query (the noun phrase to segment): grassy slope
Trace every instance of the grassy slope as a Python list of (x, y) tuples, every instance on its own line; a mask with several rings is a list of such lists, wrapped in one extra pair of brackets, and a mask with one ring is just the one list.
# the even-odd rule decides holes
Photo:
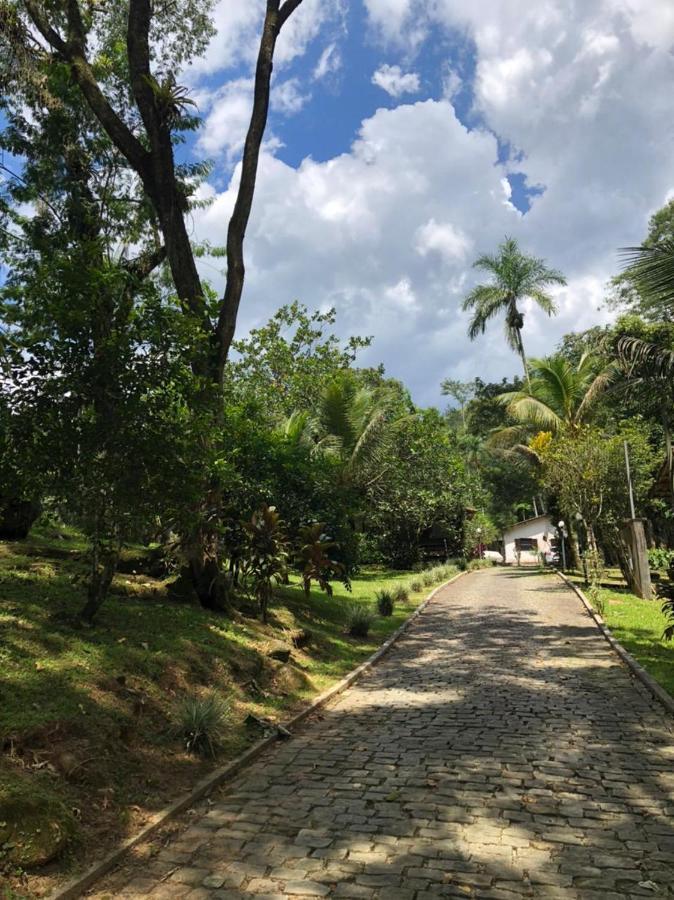
[[(674, 642), (661, 640), (666, 621), (658, 600), (642, 600), (628, 591), (618, 570), (610, 570), (603, 580), (600, 597), (603, 602), (602, 617), (617, 639), (670, 694), (674, 695)], [(582, 588), (586, 588), (579, 572), (570, 576)]]
[[(167, 599), (166, 584), (144, 575), (120, 575), (93, 631), (75, 627), (74, 617), (83, 600), (81, 548), (77, 535), (42, 532), (28, 542), (0, 545), (0, 747), (0, 794), (18, 786), (34, 795), (44, 789), (78, 811), (79, 843), (64, 868), (80, 863), (138, 826), (151, 814), (203, 775), (214, 764), (188, 755), (170, 731), (183, 697), (214, 689), (228, 698), (231, 708), (231, 731), (218, 763), (232, 757), (260, 736), (243, 723), (249, 713), (279, 721), (359, 664), (417, 607), (430, 588), (411, 594), (409, 603), (397, 606), (392, 618), (377, 618), (368, 641), (354, 640), (343, 633), (347, 599), (372, 600), (377, 589), (410, 580), (404, 572), (367, 571), (354, 581), (351, 596), (338, 584), (332, 599), (314, 591), (307, 600), (297, 584), (283, 590), (267, 626), (238, 614), (233, 620)], [(292, 663), (283, 666), (266, 658), (266, 650), (296, 628), (310, 629), (314, 638), (304, 651), (294, 650)], [(31, 890), (42, 891), (56, 872), (31, 881)]]

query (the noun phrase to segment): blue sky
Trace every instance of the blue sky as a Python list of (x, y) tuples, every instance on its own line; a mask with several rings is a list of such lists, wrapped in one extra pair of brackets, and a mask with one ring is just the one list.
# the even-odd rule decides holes
[[(324, 162), (349, 151), (362, 122), (380, 108), (393, 108), (400, 103), (429, 99), (440, 100), (447, 92), (448, 77), (456, 79), (457, 85), (450, 98), (457, 117), (466, 128), (489, 129), (489, 125), (475, 107), (473, 88), (477, 57), (475, 43), (466, 29), (432, 30), (412, 57), (404, 46), (388, 47), (384, 54), (381, 42), (369, 28), (369, 20), (366, 5), (356, 2), (347, 5), (330, 25), (308, 45), (305, 53), (297, 57), (283, 71), (283, 80), (311, 86), (300, 109), (291, 116), (271, 110), (270, 127), (281, 143), (275, 155), (289, 166), (296, 167), (308, 156), (319, 162)], [(393, 96), (367, 76), (383, 65), (398, 67), (403, 75), (413, 72), (418, 81), (418, 87)], [(529, 186), (525, 172), (514, 171), (506, 175), (512, 190), (511, 202), (522, 212), (527, 212), (533, 199), (545, 189), (539, 185)], [(499, 144), (495, 162), (517, 161), (523, 154), (512, 147), (508, 140), (494, 134)], [(339, 56), (339, 67), (317, 80), (314, 75), (326, 51), (332, 50), (333, 61)], [(247, 65), (237, 64), (224, 72), (228, 80), (244, 79), (248, 73)], [(202, 85), (216, 91), (223, 81), (222, 72), (203, 79)], [(228, 167), (219, 167), (216, 177), (223, 178)]]
[[(239, 319), (239, 334), (265, 321), (282, 304), (298, 299), (311, 308), (336, 307), (339, 334), (373, 335), (374, 343), (362, 356), (363, 365), (383, 362), (389, 374), (405, 381), (420, 404), (442, 403), (439, 386), (444, 377), (498, 379), (518, 372), (518, 361), (505, 345), (500, 322), (471, 344), (460, 302), (476, 281), (472, 263), (479, 253), (493, 251), (507, 234), (566, 274), (569, 285), (554, 292), (559, 314), (550, 320), (526, 303), (524, 337), (529, 356), (550, 353), (563, 335), (611, 319), (604, 305), (607, 281), (619, 268), (618, 248), (641, 241), (651, 214), (674, 196), (674, 3), (662, 0), (420, 0), (304, 0), (278, 40), (270, 118), (246, 244), (247, 279)], [(236, 190), (239, 156), (250, 111), (252, 76), (265, 0), (218, 0), (213, 8), (216, 33), (205, 55), (178, 76), (197, 102), (204, 122), (185, 150), (213, 162), (213, 172), (200, 191), (208, 206), (190, 214), (193, 235), (223, 245)], [(222, 288), (222, 260), (202, 260), (203, 275)]]
[[(674, 154), (672, 150), (674, 9), (669, 0), (548, 0), (535, 4), (522, 0), (421, 0), (304, 0), (279, 44), (270, 122), (247, 244), (247, 283), (238, 326), (243, 330), (259, 324), (281, 304), (297, 298), (312, 307), (336, 306), (341, 333), (373, 334), (374, 342), (362, 362), (384, 362), (389, 374), (407, 381), (418, 403), (440, 403), (439, 384), (444, 377), (499, 379), (518, 371), (518, 361), (504, 345), (501, 325), (496, 322), (478, 342), (468, 342), (461, 301), (476, 279), (471, 262), (508, 235), (567, 274), (568, 286), (555, 292), (560, 313), (552, 320), (525, 304), (525, 343), (532, 356), (551, 352), (563, 334), (611, 319), (603, 305), (607, 280), (618, 270), (618, 248), (641, 240), (650, 215), (670, 198), (674, 189)], [(236, 164), (249, 108), (251, 76), (261, 12), (259, 0), (240, 5), (222, 1), (214, 10), (219, 32), (205, 58), (187, 74), (205, 119), (194, 151), (214, 158), (214, 174), (202, 192), (212, 206), (194, 217), (194, 232), (217, 240), (225, 231), (237, 177)]]

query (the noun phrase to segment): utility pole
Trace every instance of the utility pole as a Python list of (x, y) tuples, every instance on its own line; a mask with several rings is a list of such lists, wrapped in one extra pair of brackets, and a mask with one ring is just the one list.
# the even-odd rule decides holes
[(631, 518), (632, 520), (636, 519), (632, 484), (629, 457), (628, 444), (626, 440), (624, 442), (624, 450), (627, 479), (629, 495)]

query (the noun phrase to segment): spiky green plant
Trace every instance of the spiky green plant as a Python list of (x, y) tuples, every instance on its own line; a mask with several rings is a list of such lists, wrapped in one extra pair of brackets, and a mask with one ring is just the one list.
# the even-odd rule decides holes
[(346, 632), (353, 637), (364, 639), (368, 637), (370, 628), (375, 620), (375, 616), (372, 608), (369, 604), (360, 602), (355, 602), (350, 604), (347, 610), (346, 623)]
[(214, 692), (202, 697), (194, 696), (186, 698), (183, 702), (178, 712), (177, 723), (175, 730), (189, 752), (206, 756), (215, 757), (218, 749), (222, 745), (230, 718), (229, 706)]
[(394, 599), (392, 591), (386, 589), (382, 589), (376, 593), (376, 601), (378, 610), (380, 615), (385, 617), (389, 617), (393, 614), (394, 606)]

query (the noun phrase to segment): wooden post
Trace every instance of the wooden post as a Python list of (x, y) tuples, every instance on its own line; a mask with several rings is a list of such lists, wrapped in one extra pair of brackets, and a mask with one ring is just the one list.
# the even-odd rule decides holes
[(644, 599), (652, 599), (652, 589), (644, 524), (644, 520), (635, 518), (625, 522), (621, 530), (623, 539), (628, 549), (630, 560), (631, 589), (638, 596)]

